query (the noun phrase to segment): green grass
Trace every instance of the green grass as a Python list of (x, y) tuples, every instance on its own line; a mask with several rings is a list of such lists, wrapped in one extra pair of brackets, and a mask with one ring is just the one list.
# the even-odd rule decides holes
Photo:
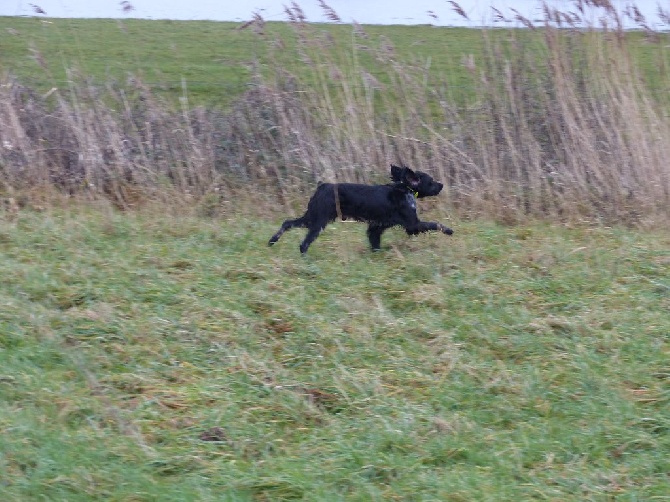
[(670, 316), (670, 234), (606, 228), (533, 225), (511, 228), (482, 223), (453, 222), (455, 236), (428, 235), (410, 239), (397, 230), (386, 233), (383, 252), (368, 252), (363, 225), (339, 223), (328, 228), (303, 258), (296, 249), (303, 231), (288, 232), (273, 249), (265, 245), (282, 216), (265, 221), (249, 217), (219, 220), (155, 214), (122, 214), (81, 209), (26, 212), (0, 220), (0, 493), (2, 500), (275, 500), (667, 500), (670, 492)]
[[(62, 88), (67, 86), (66, 70), (73, 70), (100, 85), (115, 82), (124, 85), (130, 75), (138, 76), (157, 90), (172, 96), (183, 96), (183, 81), (190, 97), (198, 101), (229, 104), (231, 95), (239, 95), (247, 86), (250, 74), (246, 67), (255, 56), (265, 52), (260, 41), (249, 32), (236, 30), (238, 24), (234, 23), (118, 20), (47, 19), (0, 17), (0, 29), (3, 33), (0, 49), (0, 70), (16, 74), (21, 81), (40, 90), (47, 90), (53, 86)], [(39, 66), (38, 53), (45, 66)]]
[[(129, 76), (139, 77), (156, 91), (173, 99), (187, 94), (192, 103), (228, 106), (248, 87), (254, 67), (269, 73), (279, 67), (308, 78), (315, 68), (300, 61), (293, 44), (297, 35), (287, 23), (272, 22), (265, 25), (263, 37), (255, 34), (252, 28), (239, 31), (240, 23), (224, 22), (149, 20), (96, 20), (0, 17), (0, 74), (13, 73), (24, 84), (46, 93), (51, 87), (66, 88), (69, 80), (90, 79), (99, 86), (117, 83), (123, 88)], [(473, 82), (463, 63), (464, 59), (471, 56), (481, 66), (485, 41), (481, 30), (424, 26), (363, 26), (366, 37), (354, 36), (351, 25), (318, 24), (303, 32), (318, 43), (335, 44), (345, 67), (350, 66), (352, 58), (386, 84), (388, 65), (380, 64), (371, 54), (388, 41), (394, 49), (393, 59), (410, 65), (416, 75), (426, 74), (432, 83), (460, 100), (471, 97)], [(650, 44), (640, 32), (627, 35), (632, 50), (646, 77), (646, 84), (662, 96), (668, 62), (667, 50), (663, 50), (668, 34), (659, 34), (659, 43)], [(537, 45), (537, 50), (542, 52), (541, 32), (516, 30), (513, 38), (508, 30), (487, 30), (488, 39), (509, 47), (504, 57), (513, 59), (519, 50), (518, 43)], [(282, 39), (287, 46), (268, 55), (274, 39)], [(318, 45), (311, 45), (310, 58), (319, 53)], [(80, 75), (68, 77), (67, 71), (76, 71)]]
[[(252, 63), (257, 60), (263, 65), (275, 63), (267, 60), (267, 43), (251, 30), (239, 30), (240, 23), (195, 21), (190, 22), (132, 20), (101, 20), (49, 19), (0, 17), (0, 30), (3, 34), (0, 44), (0, 70), (17, 74), (20, 79), (42, 91), (67, 85), (66, 70), (74, 70), (100, 84), (117, 81), (123, 85), (130, 74), (139, 76), (158, 91), (174, 97), (183, 95), (185, 86), (190, 99), (201, 102), (227, 105), (247, 88), (250, 80)], [(407, 58), (417, 57), (425, 64), (428, 56), (436, 72), (452, 72), (455, 67), (459, 76), (464, 77), (459, 65), (463, 54), (481, 46), (481, 37), (476, 30), (402, 27), (365, 27), (374, 39), (383, 34), (393, 41), (402, 55)], [(344, 53), (351, 53), (352, 27), (345, 25), (321, 25), (315, 32), (331, 33), (332, 41), (342, 45)], [(283, 37), (286, 41), (293, 38), (288, 24), (275, 22), (266, 24), (266, 38)], [(296, 68), (300, 66), (292, 52), (279, 51), (287, 57), (283, 63)], [(37, 53), (46, 66), (41, 68)]]

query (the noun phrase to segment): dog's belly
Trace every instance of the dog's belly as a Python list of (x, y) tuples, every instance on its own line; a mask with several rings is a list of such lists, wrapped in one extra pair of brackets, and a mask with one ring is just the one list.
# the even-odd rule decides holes
[(397, 211), (392, 206), (388, 205), (381, 206), (373, 205), (358, 204), (352, 207), (343, 206), (341, 213), (342, 220), (350, 220), (372, 224), (376, 224), (388, 226), (391, 225), (396, 225), (401, 223), (398, 219)]
[(344, 220), (353, 220), (366, 223), (387, 226), (402, 225), (402, 215), (408, 211), (415, 212), (417, 207), (415, 196), (411, 193), (404, 194), (404, 200), (393, 202), (386, 192), (380, 197), (378, 193), (371, 191), (368, 193), (361, 193), (359, 197), (349, 197), (345, 194), (340, 196), (340, 211), (339, 215)]

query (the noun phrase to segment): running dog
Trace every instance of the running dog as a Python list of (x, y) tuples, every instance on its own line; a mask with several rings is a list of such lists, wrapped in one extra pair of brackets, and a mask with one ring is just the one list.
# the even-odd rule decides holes
[(385, 185), (371, 185), (347, 183), (326, 183), (319, 185), (309, 202), (305, 213), (301, 218), (285, 220), (278, 232), (273, 235), (267, 244), (271, 246), (277, 242), (286, 230), (298, 227), (307, 228), (308, 233), (300, 245), (300, 253), (305, 254), (311, 244), (328, 224), (339, 218), (343, 220), (351, 219), (368, 224), (367, 234), (372, 250), (380, 250), (381, 234), (389, 228), (401, 225), (409, 236), (429, 231), (439, 231), (450, 236), (454, 231), (438, 222), (423, 222), (418, 219), (415, 199), (438, 195), (443, 188), (443, 184), (436, 181), (428, 174), (405, 167), (391, 165), (391, 178), (393, 183)]

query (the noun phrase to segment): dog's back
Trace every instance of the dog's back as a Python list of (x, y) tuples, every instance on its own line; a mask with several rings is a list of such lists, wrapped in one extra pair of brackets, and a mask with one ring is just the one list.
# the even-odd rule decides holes
[(334, 184), (326, 183), (319, 186), (309, 202), (307, 214), (318, 216), (320, 219), (325, 218), (330, 222), (338, 218), (369, 222), (381, 222), (389, 220), (398, 209), (400, 204), (405, 200), (405, 191), (391, 185), (370, 185), (347, 183)]

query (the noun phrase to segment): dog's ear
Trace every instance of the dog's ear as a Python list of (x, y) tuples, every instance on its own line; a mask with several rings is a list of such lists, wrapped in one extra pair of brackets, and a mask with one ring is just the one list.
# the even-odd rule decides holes
[(397, 166), (393, 164), (391, 164), (391, 180), (397, 183), (402, 183), (403, 181), (403, 168)]
[(391, 177), (394, 182), (404, 184), (415, 187), (420, 184), (420, 178), (413, 170), (405, 166), (401, 167), (391, 164)]
[(403, 174), (404, 182), (411, 187), (415, 188), (419, 186), (421, 182), (420, 176), (418, 175), (408, 167), (405, 167)]

